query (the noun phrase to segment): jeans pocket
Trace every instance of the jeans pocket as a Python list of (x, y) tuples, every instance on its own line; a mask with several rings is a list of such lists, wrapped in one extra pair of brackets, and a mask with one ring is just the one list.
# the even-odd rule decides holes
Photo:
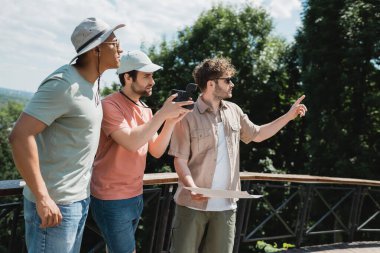
[(143, 211), (144, 205), (143, 197), (141, 194), (139, 197), (138, 195), (137, 210), (137, 216), (140, 217)]
[(35, 203), (32, 202), (24, 198), (24, 221), (30, 224), (40, 225), (41, 221), (39, 217), (37, 212)]

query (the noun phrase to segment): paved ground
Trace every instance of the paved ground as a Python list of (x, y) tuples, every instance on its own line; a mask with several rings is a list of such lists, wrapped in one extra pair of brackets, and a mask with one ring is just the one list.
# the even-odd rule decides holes
[(380, 241), (375, 241), (377, 242), (362, 242), (342, 243), (326, 245), (314, 246), (305, 247), (298, 249), (294, 249), (286, 251), (288, 253), (380, 253)]

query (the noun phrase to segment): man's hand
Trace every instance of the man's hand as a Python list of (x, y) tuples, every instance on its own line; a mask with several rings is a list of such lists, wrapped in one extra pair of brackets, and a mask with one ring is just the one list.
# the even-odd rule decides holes
[(62, 215), (59, 208), (58, 207), (54, 201), (49, 197), (45, 197), (40, 200), (37, 200), (36, 203), (37, 212), (41, 220), (41, 223), (40, 228), (44, 228), (57, 226), (61, 224), (62, 219)]
[[(186, 159), (175, 157), (174, 160), (174, 166), (177, 173), (180, 181), (182, 182), (184, 186), (196, 188), (198, 188), (193, 179), (189, 168), (188, 165), (188, 160)], [(195, 201), (205, 201), (209, 199), (209, 198), (204, 196), (203, 194), (199, 194), (186, 189), (182, 189), (185, 190), (190, 191), (191, 199)]]
[[(192, 200), (197, 201), (204, 202), (202, 201), (206, 201), (210, 198), (204, 196), (203, 194), (196, 193), (192, 191), (190, 191), (191, 197)], [(199, 187), (193, 186), (191, 186), (197, 188)]]
[(190, 100), (189, 101), (177, 102), (173, 102), (173, 101), (177, 96), (179, 94), (174, 94), (169, 97), (166, 100), (164, 104), (160, 110), (163, 115), (166, 119), (177, 118), (182, 116), (182, 115), (192, 111), (187, 109), (181, 106), (193, 104), (194, 102)]
[(299, 115), (301, 117), (305, 116), (307, 109), (305, 105), (300, 103), (302, 102), (302, 101), (305, 97), (305, 95), (303, 95), (299, 98), (298, 98), (296, 102), (295, 102), (287, 113), (292, 121), (293, 120)]

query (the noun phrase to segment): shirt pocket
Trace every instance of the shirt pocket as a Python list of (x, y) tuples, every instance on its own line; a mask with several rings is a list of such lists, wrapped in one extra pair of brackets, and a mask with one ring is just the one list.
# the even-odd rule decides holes
[(192, 146), (191, 144), (192, 149), (197, 151), (199, 153), (203, 153), (210, 149), (214, 147), (214, 140), (212, 132), (212, 129), (196, 129), (191, 131), (191, 138)]
[(239, 124), (236, 123), (230, 124), (230, 127), (231, 135), (226, 138), (231, 138), (230, 141), (232, 145), (239, 145), (240, 139), (240, 128)]
[(240, 129), (239, 125), (237, 123), (229, 125), (231, 126), (231, 130), (233, 133), (237, 133)]

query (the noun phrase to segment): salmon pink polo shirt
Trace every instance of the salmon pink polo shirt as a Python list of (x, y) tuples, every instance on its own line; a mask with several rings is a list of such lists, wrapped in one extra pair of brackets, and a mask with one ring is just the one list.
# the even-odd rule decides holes
[(102, 100), (103, 112), (103, 118), (99, 145), (93, 167), (93, 172), (91, 182), (91, 194), (98, 199), (107, 200), (116, 200), (132, 198), (143, 193), (143, 179), (148, 149), (148, 143), (143, 146), (134, 152), (127, 150), (112, 139), (111, 134), (115, 131), (125, 128), (133, 128), (146, 123), (152, 118), (152, 113), (151, 109), (138, 106), (124, 97), (119, 91), (108, 96)]

